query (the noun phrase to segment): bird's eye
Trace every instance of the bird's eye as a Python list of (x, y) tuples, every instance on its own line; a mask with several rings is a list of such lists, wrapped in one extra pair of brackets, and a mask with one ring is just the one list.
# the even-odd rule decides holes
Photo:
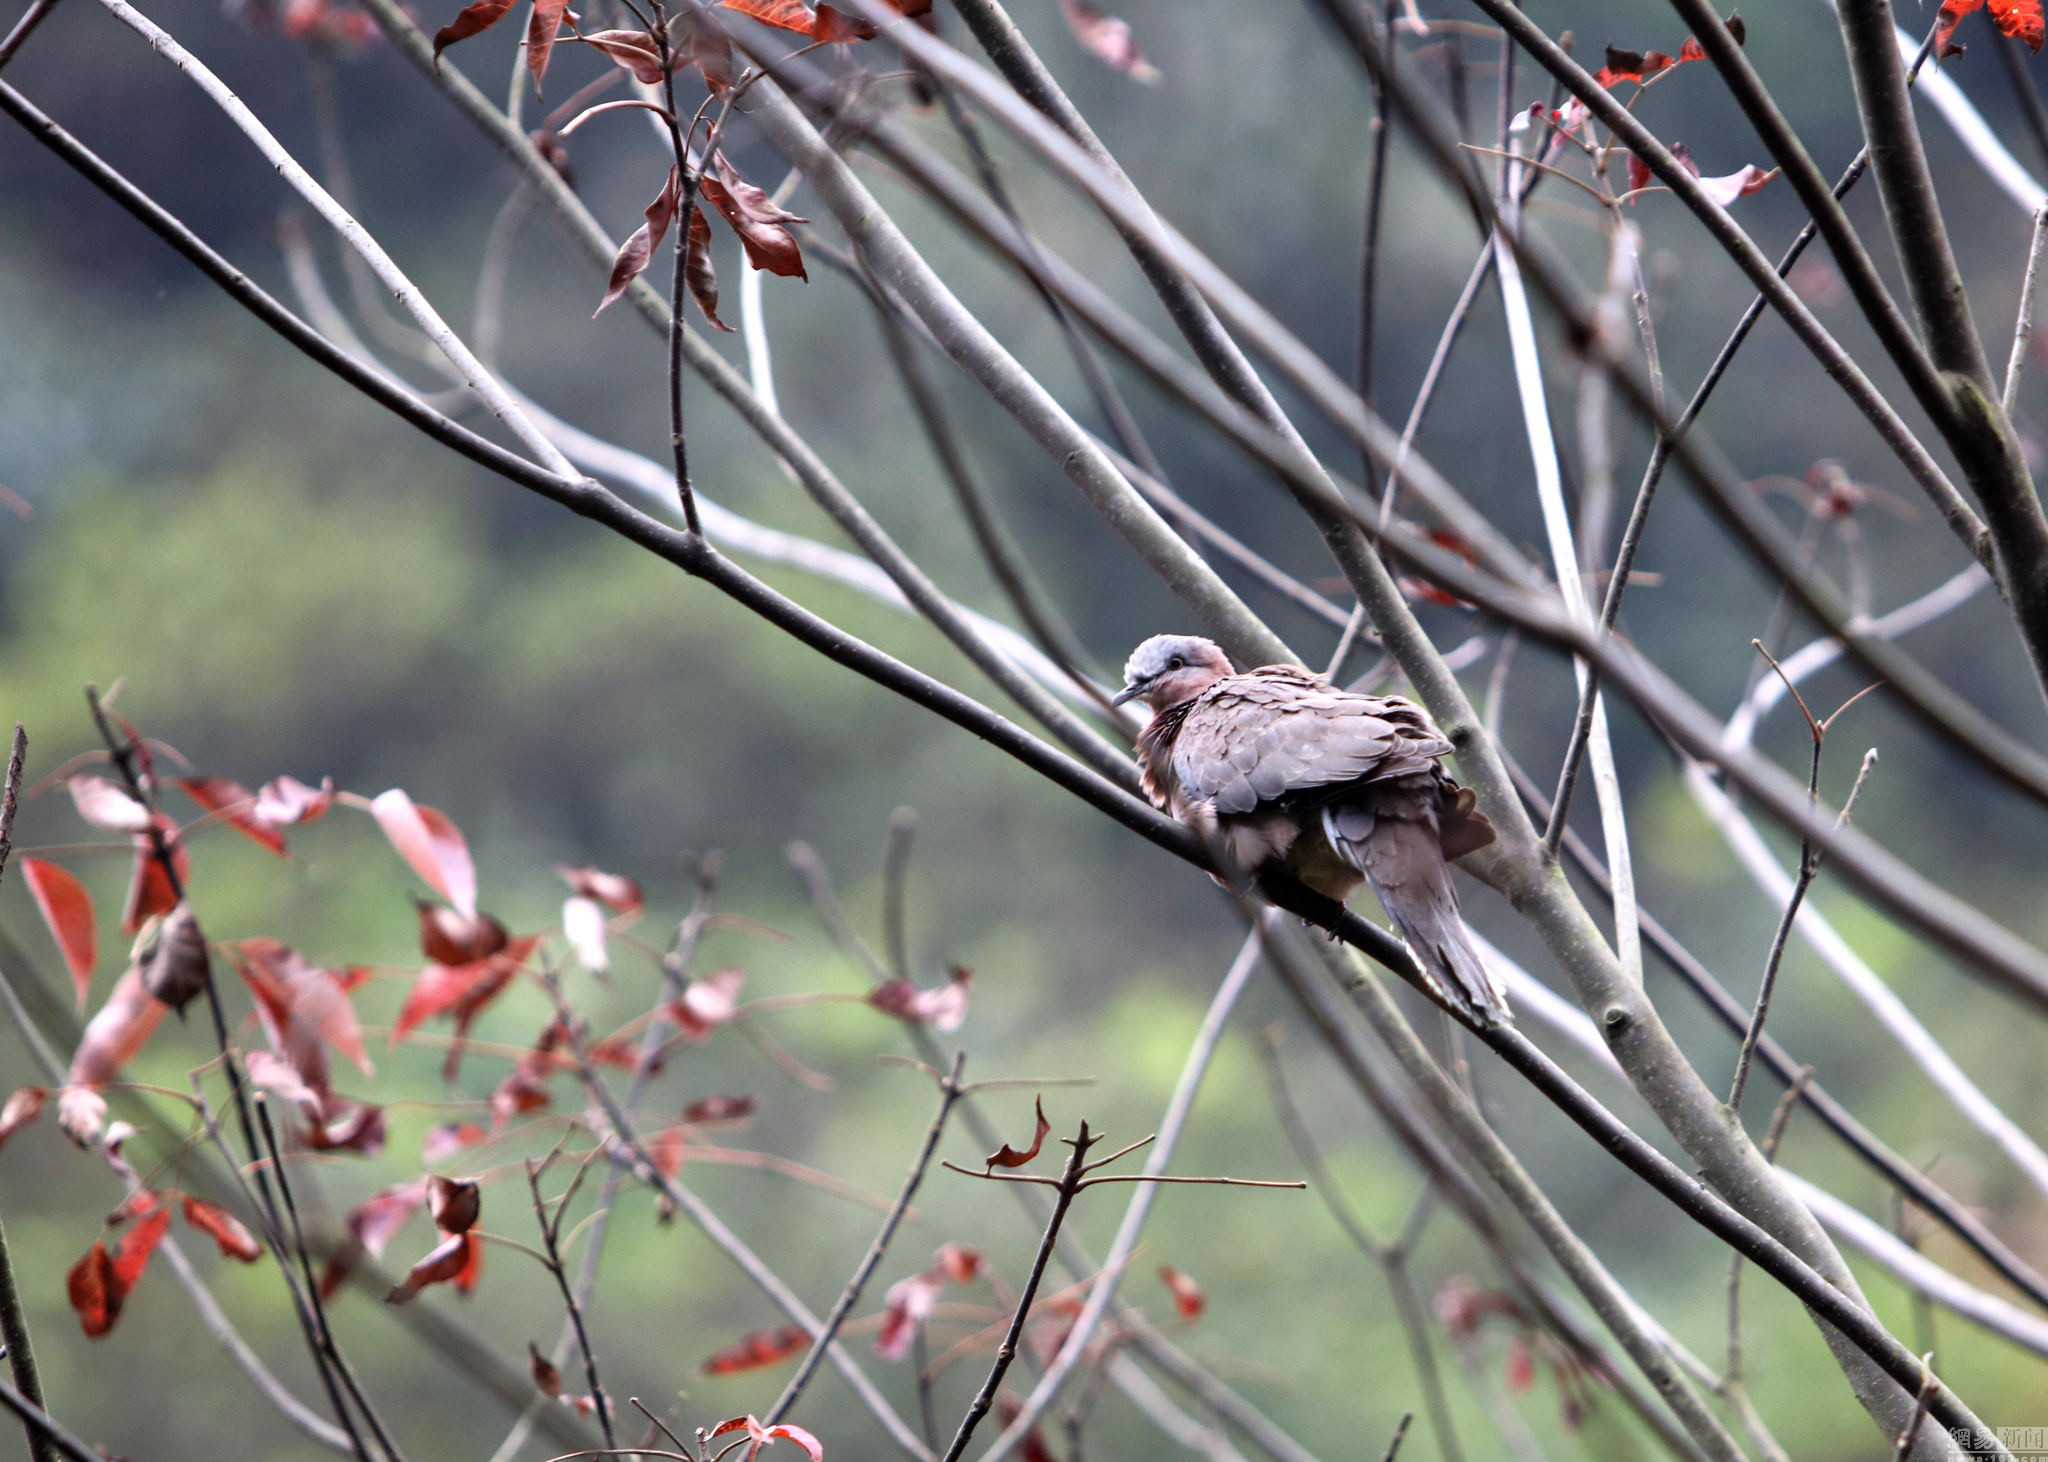
[(1167, 667), (1170, 670), (1178, 670), (1184, 667), (1184, 661), (1179, 657), (1175, 657), (1169, 660)]

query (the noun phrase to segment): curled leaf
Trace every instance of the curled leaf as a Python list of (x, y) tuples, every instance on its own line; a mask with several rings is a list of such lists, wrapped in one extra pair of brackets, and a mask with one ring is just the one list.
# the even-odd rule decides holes
[(600, 314), (620, 297), (630, 285), (648, 266), (656, 249), (672, 223), (680, 204), (680, 179), (678, 171), (672, 165), (663, 189), (645, 211), (644, 221), (624, 243), (615, 259), (606, 292), (593, 316)]
[(719, 210), (739, 235), (751, 266), (784, 277), (807, 278), (798, 245), (785, 225), (809, 221), (782, 208), (762, 189), (743, 178), (721, 152), (713, 159), (717, 176), (700, 179), (700, 190)]
[(73, 980), (79, 1009), (83, 1007), (97, 959), (96, 922), (92, 902), (82, 883), (65, 868), (38, 858), (23, 856), (20, 869), (35, 904), (58, 947)]
[(549, 1359), (541, 1355), (533, 1344), (529, 1342), (530, 1371), (536, 1387), (543, 1394), (552, 1398), (561, 1395), (561, 1386), (559, 1370)]
[(448, 1234), (466, 1233), (474, 1226), (480, 1214), (480, 1187), (473, 1181), (455, 1180), (436, 1174), (429, 1175), (427, 1193), (430, 1212), (438, 1228)]
[(752, 1415), (722, 1421), (711, 1433), (713, 1438), (742, 1428), (749, 1434), (750, 1444), (745, 1455), (745, 1462), (752, 1462), (762, 1448), (780, 1440), (788, 1440), (802, 1447), (814, 1462), (822, 1462), (823, 1448), (816, 1438), (803, 1428), (788, 1424), (765, 1427)]
[(1050, 1129), (1050, 1124), (1043, 1112), (1041, 1097), (1036, 1102), (1036, 1125), (1033, 1141), (1027, 1150), (1019, 1152), (1006, 1143), (999, 1151), (984, 1160), (989, 1168), (997, 1167), (1012, 1168), (1024, 1166), (1037, 1158), (1042, 1148), (1042, 1144)]
[(935, 1270), (897, 1281), (885, 1294), (885, 1317), (875, 1343), (876, 1359), (888, 1362), (900, 1361), (910, 1353), (918, 1325), (931, 1314), (943, 1289), (946, 1278)]
[[(157, 1194), (141, 1191), (133, 1208), (141, 1215), (110, 1253), (101, 1237), (67, 1275), (67, 1295), (87, 1337), (99, 1338), (111, 1331), (130, 1293), (145, 1271), (170, 1222), (170, 1211)], [(122, 1221), (133, 1215), (123, 1211)]]
[(414, 1299), (422, 1288), (436, 1283), (459, 1282), (474, 1266), (480, 1267), (482, 1240), (474, 1233), (458, 1233), (444, 1237), (440, 1243), (410, 1269), (402, 1281), (387, 1293), (386, 1304), (404, 1304)]
[(949, 1282), (962, 1285), (970, 1283), (978, 1277), (986, 1266), (986, 1253), (982, 1249), (949, 1241), (934, 1252), (934, 1271), (943, 1275)]
[(487, 958), (505, 948), (510, 939), (504, 924), (488, 913), (468, 915), (448, 906), (416, 901), (422, 953), (438, 964), (457, 965), (466, 964)]
[(661, 81), (663, 74), (659, 49), (646, 35), (638, 31), (618, 29), (601, 31), (581, 36), (581, 40), (599, 51), (644, 84), (655, 85)]
[(148, 993), (181, 1015), (186, 1004), (206, 990), (210, 981), (210, 964), (205, 938), (188, 903), (179, 902), (166, 918), (152, 947), (141, 957), (142, 983)]
[(482, 33), (490, 28), (511, 9), (512, 0), (478, 0), (461, 10), (452, 22), (436, 32), (433, 45), (433, 57), (437, 68), (441, 52), (450, 45)]
[(708, 221), (700, 208), (693, 204), (690, 210), (686, 267), (686, 284), (692, 297), (709, 323), (716, 329), (730, 333), (735, 329), (721, 320), (717, 313), (719, 290), (711, 255), (711, 233)]

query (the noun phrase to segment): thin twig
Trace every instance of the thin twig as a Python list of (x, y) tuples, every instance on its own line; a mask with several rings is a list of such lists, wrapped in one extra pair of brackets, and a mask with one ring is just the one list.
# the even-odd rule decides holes
[(1381, 1457), (1380, 1462), (1394, 1462), (1400, 1449), (1414, 1417), (1414, 1412), (1404, 1412), (1388, 1444)]
[[(961, 1078), (967, 1052), (958, 1052), (949, 1073), (940, 1079), (941, 1102), (897, 1198), (872, 1243), (812, 1342), (811, 1346), (763, 1422), (770, 1427), (785, 1418), (793, 1408), (884, 1255), (923, 1180), (954, 1104), (963, 1093)], [(921, 1394), (921, 1406), (928, 1410), (929, 1396)], [(918, 1336), (921, 1341), (922, 1326), (920, 1321)]]
[[(2013, 337), (2001, 394), (2001, 408), (2009, 417), (2016, 402), (2018, 386), (2034, 324), (2035, 297), (2043, 249), (2044, 234), (2048, 234), (2048, 203), (2035, 214)], [(2003, 54), (2011, 54), (2000, 47)]]
[[(551, 1219), (540, 1191), (540, 1176), (555, 1154), (538, 1163), (528, 1157), (524, 1165), (535, 1214), (545, 1248), (543, 1262), (556, 1283), (581, 1353), (591, 1398), (607, 1447), (616, 1446), (611, 1417), (611, 1407), (601, 1382), (593, 1349), (590, 1343), (582, 1311), (568, 1278), (559, 1247), (559, 1230), (575, 1188), (564, 1194)], [(580, 1183), (583, 1169), (579, 1169), (575, 1182)]]
[(1916, 1395), (1916, 1401), (1909, 1421), (1897, 1439), (1893, 1455), (1893, 1462), (1905, 1462), (1912, 1452), (1917, 1433), (1927, 1414), (1931, 1395), (1939, 1384), (1931, 1369), (1932, 1351), (1921, 1357), (1926, 1373)]
[(981, 1389), (972, 1402), (941, 1462), (959, 1462), (982, 1418), (990, 1412), (1004, 1376), (1012, 1360), (1058, 1234), (1068, 1210), (1080, 1190), (1087, 1151), (1100, 1138), (1091, 1136), (1087, 1122), (1082, 1120), (1075, 1139), (1062, 1139), (1072, 1150), (1061, 1177), (1057, 1182), (1058, 1194), (1007, 1331)]
[(0, 67), (4, 67), (27, 38), (55, 8), (58, 0), (35, 0), (15, 25), (0, 41)]
[[(16, 1285), (3, 1226), (0, 1226), (0, 1339), (5, 1342), (10, 1369), (21, 1395), (38, 1408), (43, 1406), (44, 1400), (25, 1315)], [(0, 864), (4, 864), (6, 824), (14, 812), (14, 794), (26, 739), (17, 725), (4, 805), (0, 805)], [(32, 1462), (53, 1462), (58, 1450), (48, 1435), (24, 1418)]]
[(21, 1419), (33, 1439), (40, 1439), (73, 1462), (104, 1462), (103, 1455), (53, 1420), (41, 1406), (26, 1397), (12, 1385), (0, 1381), (0, 1402)]

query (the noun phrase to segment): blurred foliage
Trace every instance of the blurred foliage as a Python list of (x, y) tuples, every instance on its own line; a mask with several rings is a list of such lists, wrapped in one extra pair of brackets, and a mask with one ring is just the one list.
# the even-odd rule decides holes
[[(466, 829), (491, 909), (522, 931), (559, 918), (553, 863), (595, 863), (642, 879), (652, 903), (638, 933), (659, 945), (689, 902), (685, 849), (728, 854), (720, 903), (791, 936), (713, 935), (699, 965), (744, 964), (748, 996), (865, 988), (816, 929), (781, 854), (792, 838), (818, 846), (872, 942), (888, 812), (918, 808), (910, 930), (922, 982), (956, 959), (975, 969), (970, 1075), (1094, 1080), (1045, 1090), (1059, 1132), (1083, 1117), (1123, 1139), (1151, 1130), (1240, 931), (1207, 884), (967, 737), (829, 665), (673, 570), (429, 448), (272, 340), (19, 133), (0, 152), (0, 482), (34, 506), (31, 522), (0, 515), (0, 720), (27, 722), (36, 778), (91, 743), (80, 687), (122, 685), (121, 709), (204, 770), (253, 784), (283, 772), (368, 794), (401, 785)], [(1049, 0), (1017, 0), (1017, 16), (1152, 200), (1333, 363), (1351, 361), (1368, 120), (1360, 79), (1303, 8), (1214, 0), (1125, 0), (1163, 85), (1135, 88), (1079, 51)], [(1418, 1393), (1383, 1283), (1308, 1195), (1190, 1190), (1163, 1196), (1124, 1293), (1165, 1322), (1164, 1262), (1204, 1285), (1209, 1311), (1178, 1336), (1324, 1458), (1373, 1454)], [(62, 1285), (117, 1190), (45, 1120), (0, 1151), (0, 1203), (58, 1414), (138, 1462), (315, 1455), (214, 1347), (168, 1273), (153, 1272), (108, 1340), (80, 1339)], [(199, 97), (94, 6), (74, 4), (41, 29), (8, 76), (281, 295), (277, 182)], [(671, 1062), (650, 1103), (665, 1118), (709, 1093), (757, 1094), (761, 1114), (729, 1140), (892, 1194), (933, 1105), (890, 1022), (855, 1003), (777, 1013), (766, 1028), (832, 1090), (805, 1088), (733, 1029)], [(853, 291), (818, 268), (812, 285), (767, 281), (784, 410), (949, 591), (1001, 609)], [(344, 809), (295, 835), (289, 864), (219, 830), (195, 846), (195, 899), (214, 938), (282, 937), (320, 961), (386, 967), (359, 999), (366, 1024), (388, 1025), (417, 956), (408, 876), (366, 818)], [(698, 1233), (626, 1193), (591, 1321), (611, 1389), (698, 1422), (768, 1405), (784, 1371), (704, 1380), (700, 1361), (777, 1314)], [(507, 171), (396, 57), (376, 49), (336, 65), (363, 216), (459, 323)], [(1909, 859), (2027, 933), (2047, 935), (2041, 823), (1873, 698), (1843, 723), (1827, 786), (1844, 785), (1863, 745), (1884, 750), (1861, 820)], [(1913, 1073), (1815, 960), (1794, 947), (1772, 1027), (1871, 1126), (2047, 1265), (2043, 1202)], [(1289, 1080), (1352, 1199), (1380, 1233), (1396, 1227), (1417, 1182), (1276, 991), (1256, 982), (1215, 1060), (1176, 1168), (1291, 1177), (1251, 1037), (1284, 1020)], [(1725, 1255), (1484, 1061), (1474, 1073), (1490, 1113), (1606, 1262), (1688, 1346), (1719, 1356)], [(666, 450), (658, 342), (622, 309), (590, 323), (599, 283), (541, 222), (518, 245), (502, 355), (509, 378), (570, 421), (644, 451)], [(949, 375), (944, 388), (985, 476), (1103, 665), (1184, 617), (995, 406)], [(1760, 578), (1673, 483), (1647, 538), (1627, 628), (1712, 707), (1733, 706), (1771, 606)], [(1746, 998), (1776, 919), (1684, 796), (1653, 733), (1616, 711), (1645, 900)], [(1778, 324), (1765, 322), (1704, 423), (1749, 473), (1799, 476), (1822, 455), (1904, 494), (1902, 474)], [(2026, 1128), (2048, 1130), (2037, 1024), (1823, 880), (1816, 901)], [(1474, 253), (1469, 220), (1397, 145), (1379, 352), (1381, 399), (1403, 409)], [(1424, 449), (1513, 535), (1539, 538), (1497, 310), (1484, 305), (1460, 345)], [(414, 1457), (488, 1457), (511, 1417), (419, 1346), (371, 1296), (337, 1302), (340, 1336)], [(874, 1214), (784, 1176), (693, 1161), (688, 1180), (821, 1311), (869, 1242)], [(1804, 1314), (1754, 1275), (1744, 1291), (1755, 1401), (1800, 1458), (1869, 1457), (1874, 1442)], [(374, 1044), (379, 1099), (399, 1099), (385, 1156), (310, 1163), (306, 1185), (330, 1214), (417, 1169), (420, 1136), (489, 1096), (507, 1061), (479, 1048), (449, 1090), (436, 1046)], [(1314, 538), (1261, 476), (1136, 383), (1132, 403), (1184, 493), (1296, 573), (1329, 574)], [(1670, 380), (1688, 390), (1749, 296), (1674, 204), (1640, 203)], [(1828, 168), (1856, 146), (1846, 80), (1825, 6), (1750, 15), (1752, 53)], [(859, 163), (938, 267), (1065, 400), (1079, 397), (1063, 344), (1028, 292), (956, 238), (878, 166)], [(1894, 1281), (1862, 1271), (1880, 1313), (1994, 1421), (2041, 1423), (2042, 1367), (1945, 1314), (1926, 1338)], [(303, 48), (198, 8), (161, 16), (304, 155), (314, 154)], [(1994, 354), (2016, 297), (2027, 221), (1931, 126), (1956, 238)], [(863, 1307), (948, 1238), (985, 1244), (1007, 1280), (1021, 1278), (1035, 1230), (1006, 1193), (937, 1171)], [(691, 454), (708, 495), (766, 522), (838, 541), (763, 451), (693, 382)], [(1988, 596), (1913, 641), (1957, 688), (2026, 737), (2043, 714)], [(1163, 317), (1107, 228), (998, 143), (1018, 195), (1044, 235), (1148, 321)], [(851, 592), (775, 568), (764, 575), (847, 628), (979, 695), (995, 695), (934, 633)], [(1644, 116), (1718, 174), (1760, 158), (1703, 66), (1646, 96)], [(616, 117), (577, 138), (578, 186), (623, 234), (660, 177), (654, 139)], [(560, 1324), (551, 1289), (522, 1255), (497, 1247), (462, 1319), (513, 1355)], [(223, 1266), (188, 1245), (235, 1321), (303, 1397), (318, 1393), (271, 1273)], [(1561, 663), (1525, 649), (1509, 684), (1509, 741), (1542, 779), (1562, 746), (1572, 682)], [(1866, 520), (1881, 609), (1941, 581), (1958, 555), (1926, 517)], [(1641, 1455), (1641, 1435), (1612, 1402), (1574, 1438), (1545, 1375), (1512, 1405), (1555, 1457)], [(1580, 44), (1677, 47), (1669, 11), (1639, 0), (1536, 8)], [(1889, 1197), (1804, 1118), (1786, 1140), (1786, 1164), (1886, 1219)], [(829, 1373), (797, 1413), (840, 1461), (893, 1454)], [(57, 986), (58, 964), (16, 876), (0, 892), (9, 977)], [(623, 950), (610, 985), (573, 973), (570, 990), (601, 1033), (645, 1008), (654, 969)], [(1733, 1045), (1659, 972), (1652, 990), (1711, 1083), (1725, 1081)], [(1420, 1282), (1493, 1277), (1482, 1252), (1440, 1215), (1415, 1260)], [(177, 1090), (210, 1048), (202, 1019), (161, 1033), (134, 1074)], [(1161, 1455), (1159, 1434), (1112, 1392), (1096, 1413), (1093, 1455)], [(2009, 138), (2020, 136), (1985, 34), (1951, 69)], [(522, 1047), (547, 1016), (538, 994), (520, 990), (489, 1012), (478, 1037)], [(1575, 259), (1598, 266), (1590, 217), (1560, 188), (1536, 212)], [(24, 806), (22, 848), (84, 840), (61, 795)], [(1788, 188), (1743, 201), (1742, 220), (1773, 250), (1800, 221)], [(1548, 968), (1509, 911), (1474, 890), (1473, 922), (1541, 973)], [(104, 912), (119, 907), (126, 853), (74, 860)], [(1123, 1206), (1115, 1188), (1084, 1201), (1074, 1231), (1100, 1253)], [(510, 70), (512, 37), (493, 34), (449, 56), (474, 78)], [(531, 1238), (517, 1183), (488, 1190), (485, 1227)], [(1333, 637), (1251, 588), (1245, 592), (1315, 659)], [(1468, 1451), (1494, 1454), (1485, 1404), (1453, 1385)], [(1496, 67), (1480, 42), (1468, 54), (1475, 113), (1490, 116)], [(986, 1099), (1006, 1136), (1028, 1129), (1029, 1087)], [(27, 1048), (0, 1028), (0, 1087), (32, 1079)], [(751, 176), (773, 182), (783, 165), (742, 129), (734, 149)], [(1489, 1331), (1473, 1361), (1485, 1387), (1502, 1387), (1505, 1335)], [(980, 1374), (971, 1361), (947, 1372), (941, 1416), (955, 1415)], [(1939, 1233), (1926, 1250), (1978, 1282), (1996, 1282)], [(1805, 734), (1781, 715), (1762, 744), (1796, 761)], [(1847, 307), (1821, 306), (1830, 329), (1876, 358)], [(548, 103), (596, 68), (564, 48)], [(1493, 628), (1429, 609), (1442, 644)], [(1812, 682), (1817, 704), (1861, 688), (1839, 667)], [(873, 1365), (911, 1413), (908, 1367)], [(1352, 454), (1304, 411), (1312, 441), (1341, 463)], [(425, 1251), (423, 1221), (393, 1245), (401, 1266)], [(2021, 395), (2025, 429), (2048, 387), (2037, 369)], [(971, 1164), (975, 1146), (956, 1123), (942, 1155)], [(1645, 442), (1620, 432), (1625, 492)], [(721, 236), (718, 264), (734, 297), (741, 264)], [(95, 1001), (123, 963), (103, 947)], [(956, 154), (936, 115), (912, 122)], [(1868, 186), (1851, 214), (1879, 223)]]

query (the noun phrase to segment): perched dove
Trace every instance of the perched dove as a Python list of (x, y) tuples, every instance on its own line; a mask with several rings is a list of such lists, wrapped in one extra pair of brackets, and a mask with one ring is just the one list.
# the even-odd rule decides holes
[(1155, 713), (1137, 740), (1144, 787), (1152, 802), (1204, 836), (1216, 835), (1245, 870), (1280, 869), (1340, 903), (1367, 881), (1426, 971), (1449, 1001), (1495, 1021), (1509, 1016), (1502, 989), (1477, 955), (1465, 931), (1448, 862), (1492, 843), (1495, 829), (1439, 763), (1454, 747), (1411, 700), (1346, 692), (1326, 679), (1290, 665), (1271, 665), (1236, 674), (1218, 645), (1201, 637), (1161, 635), (1144, 641), (1130, 656), (1116, 704), (1142, 699)]

